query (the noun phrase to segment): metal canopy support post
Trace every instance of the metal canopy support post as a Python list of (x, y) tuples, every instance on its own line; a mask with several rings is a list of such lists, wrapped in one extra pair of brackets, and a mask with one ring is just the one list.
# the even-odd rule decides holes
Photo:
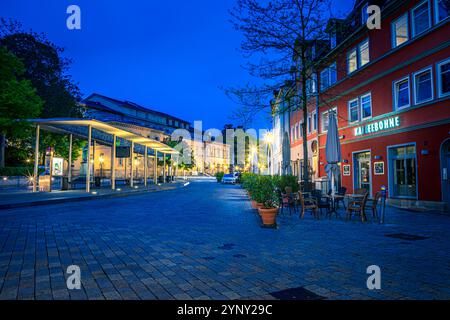
[(115, 183), (115, 176), (116, 178), (115, 171), (116, 153), (116, 135), (113, 135), (113, 143), (111, 153), (111, 186), (114, 191), (116, 186)]
[(37, 125), (36, 128), (35, 147), (35, 152), (34, 167), (33, 186), (33, 192), (37, 192), (38, 190), (38, 178), (39, 180), (38, 173), (39, 151), (39, 143), (40, 129), (40, 125)]
[(68, 183), (71, 183), (72, 177), (72, 150), (73, 138), (73, 134), (70, 134), (69, 137), (69, 147), (68, 164)]
[(167, 154), (163, 153), (163, 183), (166, 183), (166, 155)]
[(154, 184), (157, 184), (158, 183), (157, 170), (158, 155), (158, 151), (155, 149), (154, 166)]
[(134, 147), (134, 143), (132, 140), (131, 144), (131, 148), (130, 152), (131, 158), (131, 174), (130, 181), (130, 185), (132, 188), (134, 184), (133, 180), (134, 170), (134, 162), (133, 155)]
[(90, 125), (88, 125), (88, 140), (87, 157), (87, 161), (86, 180), (86, 192), (90, 192), (90, 185), (91, 157), (91, 152), (92, 134), (92, 126)]
[(144, 148), (144, 186), (147, 186), (148, 167), (148, 148), (146, 145)]

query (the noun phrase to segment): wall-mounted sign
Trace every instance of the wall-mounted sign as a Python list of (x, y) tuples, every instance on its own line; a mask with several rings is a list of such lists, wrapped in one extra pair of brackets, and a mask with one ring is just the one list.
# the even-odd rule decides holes
[(384, 175), (384, 162), (374, 162), (374, 174), (377, 175)]
[(63, 158), (60, 158), (54, 157), (52, 161), (52, 175), (55, 176), (63, 176), (63, 165), (64, 161)]
[(394, 117), (393, 117), (375, 122), (370, 123), (364, 126), (361, 126), (354, 129), (354, 134), (355, 136), (359, 136), (367, 134), (375, 133), (386, 130), (401, 126), (400, 125), (400, 119), (398, 116)]
[(343, 165), (343, 175), (345, 176), (349, 176), (351, 175), (350, 171), (351, 173), (350, 169), (350, 165)]

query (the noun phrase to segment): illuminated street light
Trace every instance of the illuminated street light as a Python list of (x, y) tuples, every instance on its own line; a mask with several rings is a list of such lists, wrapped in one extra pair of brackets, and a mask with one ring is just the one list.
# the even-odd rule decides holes
[(272, 144), (274, 139), (274, 135), (273, 135), (272, 131), (270, 131), (266, 133), (264, 139), (264, 141), (268, 144)]

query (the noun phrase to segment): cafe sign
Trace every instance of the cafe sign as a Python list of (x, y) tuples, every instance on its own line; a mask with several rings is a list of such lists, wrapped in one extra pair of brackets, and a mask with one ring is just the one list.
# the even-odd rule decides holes
[(400, 126), (400, 119), (398, 116), (394, 117), (393, 117), (375, 122), (370, 123), (364, 126), (361, 126), (354, 129), (354, 135), (356, 136), (360, 136), (373, 133), (376, 133), (390, 129), (395, 128)]

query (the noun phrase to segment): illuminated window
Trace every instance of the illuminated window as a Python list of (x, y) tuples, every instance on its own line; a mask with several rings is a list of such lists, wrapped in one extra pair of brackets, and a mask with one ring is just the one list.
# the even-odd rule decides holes
[(396, 47), (408, 41), (409, 39), (409, 35), (408, 28), (409, 30), (408, 21), (408, 14), (405, 14), (393, 22), (392, 23), (392, 47)]

